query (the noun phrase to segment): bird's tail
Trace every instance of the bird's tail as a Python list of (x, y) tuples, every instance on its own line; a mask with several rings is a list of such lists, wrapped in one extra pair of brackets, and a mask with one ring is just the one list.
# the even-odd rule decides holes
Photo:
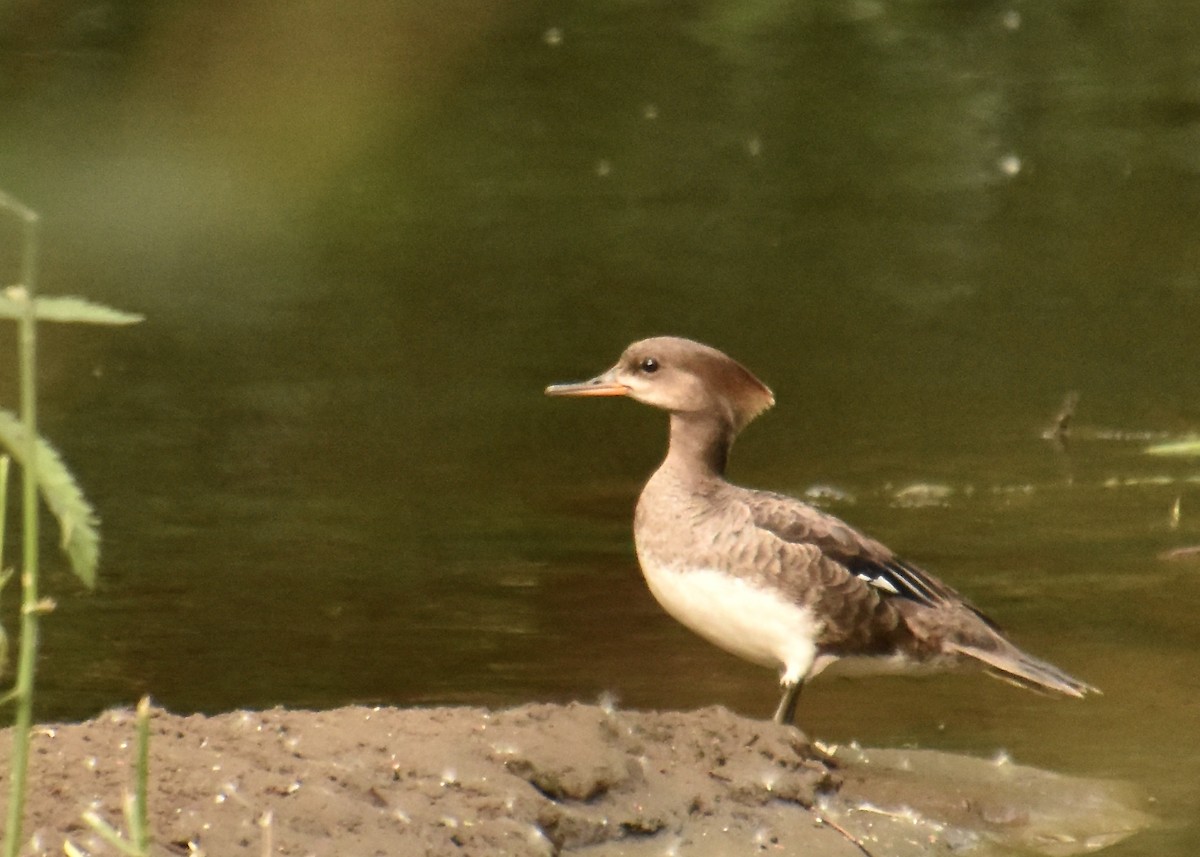
[(993, 645), (949, 644), (952, 650), (982, 663), (990, 674), (1005, 681), (1033, 690), (1047, 690), (1078, 698), (1090, 693), (1100, 693), (1098, 688), (1076, 679), (1048, 662), (1037, 659), (1004, 640), (995, 640)]

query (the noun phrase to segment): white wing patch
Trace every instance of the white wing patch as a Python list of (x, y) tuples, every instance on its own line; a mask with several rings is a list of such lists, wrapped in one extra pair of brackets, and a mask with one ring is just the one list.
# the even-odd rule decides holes
[(860, 573), (855, 575), (860, 579), (875, 587), (890, 593), (898, 595), (900, 592), (890, 580), (883, 575), (873, 577), (864, 573)]

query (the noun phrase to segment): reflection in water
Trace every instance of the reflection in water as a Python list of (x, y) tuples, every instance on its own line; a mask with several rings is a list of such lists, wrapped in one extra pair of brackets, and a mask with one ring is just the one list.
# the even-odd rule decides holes
[[(1119, 845), (1123, 854), (1194, 853), (1200, 756), (1178, 740), (1195, 729), (1199, 643), (1192, 614), (1199, 580), (1190, 564), (1155, 557), (1198, 541), (1193, 460), (1146, 458), (1144, 432), (1179, 436), (1196, 425), (1194, 345), (1200, 314), (1199, 20), (1185, 4), (757, 3), (471, 5), (309, 3), (273, 10), (111, 4), (9, 5), (0, 14), (0, 182), (44, 215), (44, 287), (146, 312), (149, 321), (128, 337), (45, 331), (44, 427), (77, 469), (105, 519), (101, 591), (81, 596), (65, 571), (50, 582), (61, 607), (47, 624), (42, 716), (79, 718), (147, 691), (175, 710), (373, 701), (507, 703), (616, 694), (625, 705), (771, 707), (761, 673), (694, 640), (657, 610), (636, 573), (627, 526), (633, 499), (662, 446), (660, 422), (630, 406), (602, 415), (547, 407), (539, 391), (552, 379), (585, 374), (624, 342), (661, 332), (708, 340), (761, 369), (780, 405), (740, 443), (733, 478), (794, 493), (827, 484), (856, 502), (838, 510), (1004, 616), (1015, 639), (1106, 689), (1095, 703), (1056, 705), (972, 678), (817, 683), (801, 716), (814, 735), (990, 752), (1003, 745), (1020, 761), (1147, 783), (1175, 828)], [(1038, 437), (1066, 389), (1082, 392), (1069, 449), (1057, 451)], [(903, 505), (894, 496), (915, 483), (952, 489), (943, 503)]]

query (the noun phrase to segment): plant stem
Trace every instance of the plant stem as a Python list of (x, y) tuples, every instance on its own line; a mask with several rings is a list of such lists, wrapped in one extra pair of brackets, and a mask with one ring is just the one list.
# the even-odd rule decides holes
[[(7, 519), (7, 493), (10, 463), (11, 459), (8, 455), (0, 455), (0, 572), (3, 568), (5, 526)], [(0, 669), (4, 668), (0, 662)]]
[[(8, 455), (0, 455), (0, 594), (12, 576), (10, 570), (4, 566), (4, 536), (7, 524), (7, 506), (10, 459)], [(8, 667), (9, 643), (6, 630), (0, 624), (0, 676), (4, 675)], [(7, 702), (9, 697), (0, 698), (0, 703)]]
[(133, 818), (129, 826), (135, 851), (144, 857), (149, 853), (149, 825), (148, 798), (150, 696), (142, 696), (137, 708), (137, 759)]
[(20, 649), (14, 691), (16, 706), (11, 763), (10, 793), (4, 847), (5, 857), (17, 857), (20, 847), (27, 779), (34, 682), (39, 633), (38, 556), (38, 519), (36, 461), (37, 447), (35, 370), (36, 348), (36, 325), (35, 304), (36, 290), (37, 214), (22, 206), (14, 209), (23, 218), (25, 235), (22, 280), (25, 301), (24, 312), (19, 322), (20, 397), (26, 459), (22, 471), (23, 553), (21, 626)]

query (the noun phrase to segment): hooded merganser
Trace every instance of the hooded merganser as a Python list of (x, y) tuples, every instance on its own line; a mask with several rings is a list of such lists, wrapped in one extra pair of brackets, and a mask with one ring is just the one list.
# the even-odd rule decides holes
[(550, 396), (626, 396), (670, 413), (670, 440), (666, 458), (647, 483), (637, 503), (634, 526), (636, 552), (650, 591), (669, 614), (710, 642), (749, 661), (779, 669), (783, 694), (773, 719), (791, 723), (802, 685), (837, 660), (863, 657), (888, 661), (891, 667), (946, 667), (973, 662), (1015, 684), (1080, 697), (1097, 689), (1028, 654), (1008, 641), (996, 624), (948, 586), (839, 519), (790, 496), (735, 486), (723, 478), (728, 456), (737, 433), (775, 402), (771, 390), (740, 364), (714, 348), (680, 337), (656, 337), (631, 344), (612, 368), (588, 382), (548, 386)]

